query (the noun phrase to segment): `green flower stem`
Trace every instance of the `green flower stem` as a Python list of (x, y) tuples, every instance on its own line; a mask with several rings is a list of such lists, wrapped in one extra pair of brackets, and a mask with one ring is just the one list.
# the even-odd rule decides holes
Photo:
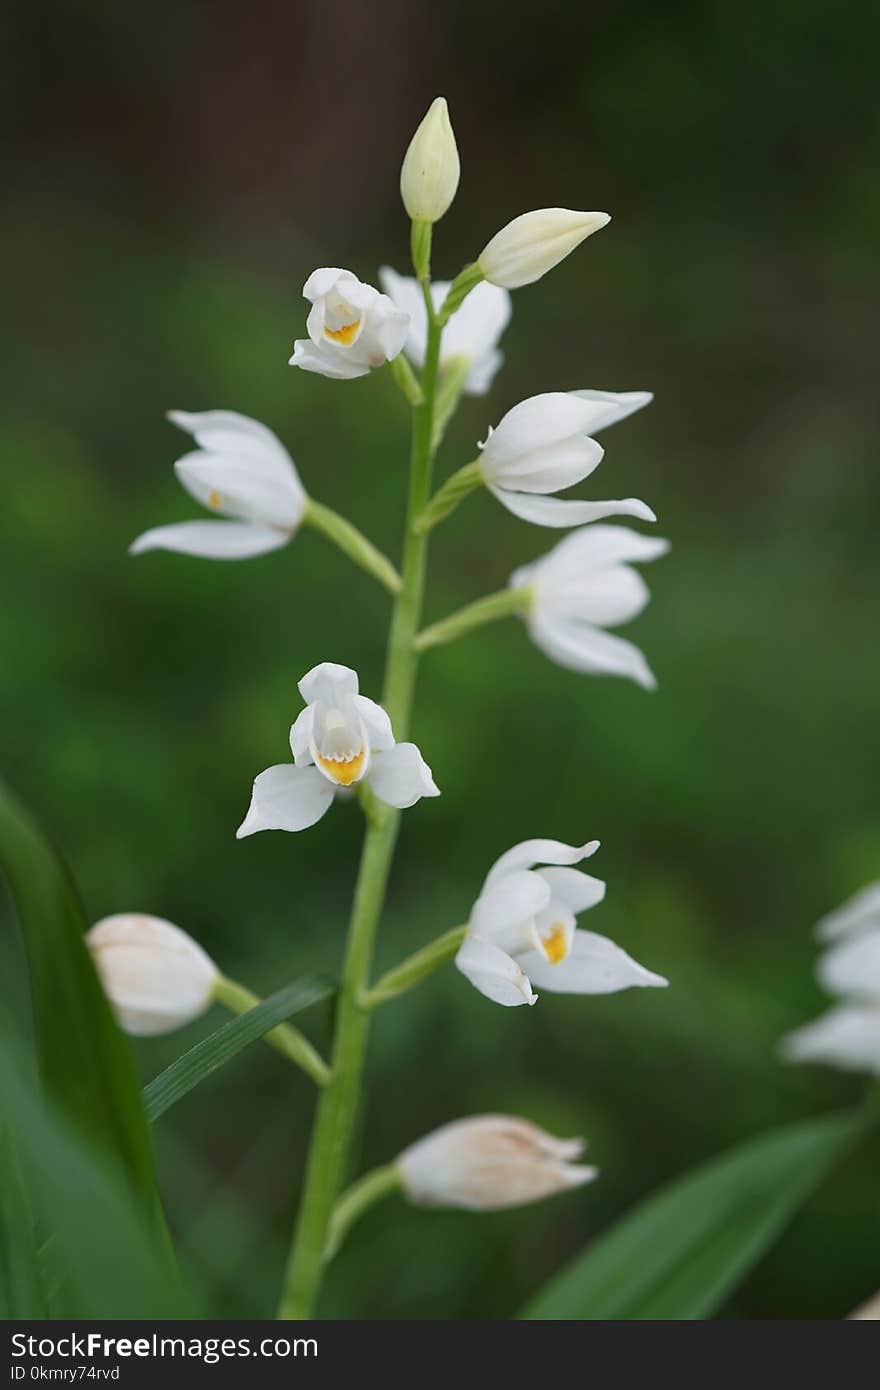
[(349, 1231), (363, 1213), (378, 1201), (401, 1187), (400, 1175), (395, 1165), (389, 1164), (370, 1171), (355, 1182), (337, 1201), (330, 1222), (326, 1255), (327, 1260), (332, 1259), (338, 1251)]
[(363, 534), (346, 519), (331, 509), (309, 498), (307, 502), (303, 520), (330, 540), (356, 564), (376, 579), (395, 596), (400, 592), (401, 578), (394, 566)]
[(437, 316), (440, 326), (445, 326), (451, 316), (461, 305), (469, 293), (485, 278), (478, 263), (474, 262), (463, 269), (452, 283)]
[[(310, 1318), (320, 1289), (333, 1210), (345, 1176), (356, 1112), (359, 1105), (369, 1017), (360, 1000), (369, 980), (373, 950), (399, 827), (401, 813), (392, 810), (382, 822), (368, 820), (352, 910), (341, 986), (338, 997), (331, 1080), (321, 1094), (314, 1126), (297, 1226), (284, 1280), (278, 1316), (285, 1319)], [(430, 496), (434, 411), (441, 329), (433, 311), (428, 284), (422, 284), (429, 323), (423, 381), (423, 403), (414, 409), (408, 504), (401, 587), (394, 606), (387, 651), (383, 702), (397, 737), (402, 740), (408, 735), (418, 662), (414, 641), (420, 621), (425, 581), (427, 540), (414, 530), (414, 522)]]
[[(306, 1072), (319, 1087), (324, 1087), (330, 1079), (330, 1069), (306, 1037), (296, 1027), (285, 1023), (277, 1026), (266, 1034), (264, 1040)], [(221, 976), (215, 981), (214, 999), (235, 1014), (243, 1014), (261, 1002), (259, 997), (240, 983)]]
[(465, 465), (452, 474), (433, 496), (416, 521), (416, 530), (420, 533), (425, 533), (452, 513), (464, 498), (483, 484), (481, 461), (478, 459)]
[(361, 1000), (362, 1008), (371, 1009), (411, 989), (454, 956), (465, 939), (468, 928), (464, 925), (451, 929), (383, 975), (373, 986), (362, 993)]
[(417, 279), (425, 283), (429, 278), (433, 227), (431, 223), (422, 221), (412, 221), (411, 226), (411, 258)]
[(389, 369), (392, 376), (402, 393), (410, 405), (415, 407), (421, 404), (423, 399), (422, 389), (418, 379), (409, 362), (402, 352), (388, 363)]
[(417, 652), (421, 652), (432, 646), (452, 641), (478, 627), (506, 616), (519, 615), (528, 609), (531, 599), (531, 590), (527, 587), (506, 589), (473, 602), (444, 619), (423, 630), (416, 638), (415, 645)]

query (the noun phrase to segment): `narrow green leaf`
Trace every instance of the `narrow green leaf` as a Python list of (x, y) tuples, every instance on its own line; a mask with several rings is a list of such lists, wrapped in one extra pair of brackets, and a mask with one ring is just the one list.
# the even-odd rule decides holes
[(15, 1138), (28, 1201), (45, 1242), (39, 1254), (44, 1288), (50, 1289), (49, 1317), (70, 1319), (175, 1318), (198, 1316), (198, 1310), (169, 1264), (162, 1233), (153, 1222), (119, 1157), (94, 1144), (76, 1123), (32, 1084), (12, 1035), (4, 1027), (0, 1042), (0, 1116)]
[(143, 1093), (147, 1116), (153, 1122), (208, 1076), (239, 1054), (242, 1050), (291, 1017), (334, 992), (331, 983), (316, 977), (306, 977), (290, 984), (243, 1014), (227, 1022), (180, 1057), (146, 1086)]
[(555, 1320), (692, 1320), (709, 1318), (779, 1236), (784, 1226), (866, 1127), (864, 1114), (851, 1112), (789, 1125), (760, 1136), (707, 1163), (641, 1203), (554, 1278), (522, 1311), (523, 1318)]
[(40, 1319), (48, 1315), (43, 1289), (40, 1255), (29, 1198), (24, 1183), (19, 1153), (9, 1123), (0, 1116), (0, 1316), (4, 1321)]
[(0, 864), (5, 872), (17, 910), (28, 959), (36, 1039), (41, 1078), (48, 1093), (94, 1143), (119, 1158), (148, 1206), (155, 1210), (157, 1201), (150, 1136), (142, 1107), (139, 1080), (129, 1045), (115, 1022), (83, 939), (88, 924), (71, 876), (30, 815), (7, 788), (0, 784)]

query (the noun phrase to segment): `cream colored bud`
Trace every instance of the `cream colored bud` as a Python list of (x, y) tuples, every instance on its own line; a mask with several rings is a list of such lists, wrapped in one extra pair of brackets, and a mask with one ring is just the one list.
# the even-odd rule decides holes
[(404, 1151), (395, 1163), (404, 1193), (414, 1204), (488, 1210), (519, 1206), (590, 1181), (597, 1175), (597, 1169), (572, 1163), (585, 1148), (581, 1139), (559, 1140), (520, 1118), (498, 1115), (482, 1115), (460, 1120), (439, 1128)]
[(444, 216), (455, 196), (460, 178), (460, 162), (446, 100), (439, 96), (434, 100), (411, 140), (402, 164), (400, 183), (402, 200), (409, 217), (415, 222), (434, 223)]
[(611, 219), (605, 212), (580, 212), (556, 208), (548, 208), (525, 213), (511, 221), (490, 240), (478, 259), (477, 264), (485, 279), (497, 286), (513, 289), (536, 281), (561, 261), (587, 237), (605, 226)]
[(169, 1032), (197, 1017), (209, 1007), (219, 973), (214, 963), (195, 941), (172, 923), (150, 915), (130, 913), (106, 917), (90, 929), (85, 938), (104, 988), (120, 1026), (129, 1034), (147, 1036)]

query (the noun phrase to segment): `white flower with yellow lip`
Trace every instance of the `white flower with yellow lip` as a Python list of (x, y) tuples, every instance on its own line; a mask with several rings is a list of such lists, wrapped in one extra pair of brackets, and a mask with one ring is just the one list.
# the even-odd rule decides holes
[(290, 742), (295, 764), (274, 765), (255, 778), (249, 811), (237, 832), (237, 839), (271, 828), (297, 832), (314, 824), (326, 813), (337, 792), (365, 781), (380, 800), (398, 809), (409, 807), (423, 797), (440, 795), (430, 770), (414, 743), (396, 743), (387, 713), (381, 706), (359, 693), (358, 674), (348, 667), (324, 662), (305, 674), (298, 687), (306, 706), (290, 729)]
[(576, 928), (576, 914), (598, 905), (604, 898), (605, 883), (571, 867), (591, 855), (600, 847), (597, 840), (577, 848), (552, 840), (535, 839), (520, 843), (501, 856), (492, 867), (471, 913), (467, 936), (455, 959), (459, 970), (488, 998), (504, 1006), (533, 1005), (537, 999), (533, 985), (553, 993), (608, 994), (635, 986), (665, 986), (668, 981), (640, 966), (608, 938)]
[(301, 525), (308, 499), (292, 459), (274, 433), (258, 421), (232, 411), (216, 410), (194, 413), (171, 410), (167, 419), (193, 436), (200, 448), (183, 456), (174, 465), (178, 479), (188, 492), (205, 507), (232, 520), (196, 521), (157, 527), (141, 535), (129, 548), (132, 554), (161, 549), (216, 559), (241, 559), (269, 552), (286, 544)]
[(363, 376), (396, 357), (403, 349), (409, 326), (409, 316), (396, 307), (392, 301), (373, 287), (360, 281), (351, 271), (326, 266), (313, 272), (303, 287), (303, 296), (313, 304), (307, 319), (308, 339), (296, 341), (289, 364), (334, 379), (351, 379)]
[(656, 681), (642, 653), (635, 645), (603, 629), (629, 621), (643, 609), (651, 597), (646, 584), (630, 563), (658, 558), (670, 548), (666, 540), (645, 536), (621, 526), (594, 524), (573, 532), (541, 559), (516, 571), (510, 579), (510, 587), (529, 591), (525, 620), (534, 643), (558, 664), (576, 671), (596, 675), (618, 675), (628, 677), (647, 689), (656, 688)]
[(434, 1207), (455, 1207), (475, 1211), (498, 1210), (520, 1206), (579, 1186), (596, 1178), (599, 1169), (575, 1163), (585, 1148), (583, 1139), (559, 1139), (518, 1117), (492, 1114), (469, 1117), (444, 1125), (407, 1148), (395, 1162), (404, 1194), (413, 1204)]
[[(468, 366), (463, 391), (470, 395), (485, 395), (504, 360), (497, 344), (511, 317), (511, 300), (508, 291), (485, 282), (476, 286), (447, 322), (441, 342), (440, 368), (453, 359), (466, 359)], [(380, 281), (386, 293), (400, 310), (410, 315), (405, 350), (407, 357), (420, 370), (424, 363), (427, 340), (427, 313), (421, 288), (415, 278), (400, 275), (390, 267), (384, 266), (379, 270)], [(435, 310), (440, 310), (452, 282), (435, 281), (430, 287)]]
[(189, 935), (167, 920), (142, 913), (123, 913), (102, 919), (90, 929), (85, 938), (100, 979), (120, 1026), (134, 1036), (152, 1036), (169, 1032), (191, 1021), (207, 1010), (212, 1001), (219, 973), (213, 961)]
[(486, 486), (509, 511), (528, 522), (549, 527), (573, 527), (618, 514), (654, 522), (655, 513), (643, 502), (633, 498), (614, 501), (585, 501), (547, 496), (577, 484), (591, 475), (604, 457), (604, 449), (591, 436), (648, 404), (652, 399), (651, 392), (611, 392), (592, 390), (544, 393), (524, 400), (507, 412), (481, 448), (480, 469)]

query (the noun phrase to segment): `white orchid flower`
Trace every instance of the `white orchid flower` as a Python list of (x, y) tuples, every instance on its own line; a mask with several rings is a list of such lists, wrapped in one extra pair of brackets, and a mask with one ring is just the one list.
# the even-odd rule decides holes
[(480, 469), (485, 485), (508, 510), (523, 520), (547, 527), (573, 527), (618, 514), (653, 522), (657, 518), (645, 503), (636, 499), (597, 502), (555, 498), (547, 495), (570, 487), (591, 475), (603, 458), (604, 450), (591, 436), (648, 404), (653, 398), (651, 392), (611, 392), (585, 390), (568, 392), (549, 392), (527, 399), (507, 412), (481, 448)]
[[(459, 970), (488, 998), (504, 1006), (533, 1005), (538, 997), (531, 986), (554, 993), (589, 994), (611, 993), (635, 986), (666, 986), (667, 980), (643, 968), (608, 938), (576, 928), (576, 914), (598, 905), (605, 896), (605, 883), (571, 867), (598, 850), (598, 840), (576, 848), (553, 840), (534, 839), (519, 843), (500, 857), (491, 868), (470, 916), (467, 936), (455, 959)], [(537, 864), (553, 866), (533, 868)]]
[(880, 1074), (880, 884), (874, 883), (856, 893), (839, 908), (823, 917), (817, 925), (816, 934), (823, 940), (830, 940), (834, 943), (820, 954), (816, 967), (817, 978), (826, 991), (841, 1001), (818, 1018), (786, 1036), (780, 1046), (781, 1055), (788, 1061), (822, 1063), (842, 1069)]
[(365, 781), (380, 800), (398, 809), (413, 806), (420, 798), (440, 795), (427, 764), (414, 743), (396, 743), (387, 713), (381, 706), (359, 693), (358, 673), (335, 663), (321, 663), (306, 674), (297, 686), (306, 706), (290, 729), (290, 743), (295, 763), (274, 766), (259, 774), (254, 782), (250, 808), (236, 835), (239, 839), (269, 828), (298, 832), (316, 823), (325, 814), (338, 791)]
[(296, 340), (289, 364), (334, 379), (351, 379), (359, 377), (395, 358), (403, 349), (409, 326), (409, 316), (396, 307), (389, 298), (345, 269), (327, 267), (315, 270), (303, 286), (303, 296), (313, 304), (307, 319), (308, 339)]
[[(483, 281), (476, 287), (447, 321), (441, 342), (440, 368), (454, 359), (466, 359), (468, 367), (463, 389), (466, 394), (477, 396), (487, 394), (503, 361), (503, 355), (498, 348), (498, 342), (511, 317), (511, 299), (507, 291)], [(400, 275), (390, 267), (384, 266), (379, 270), (380, 282), (385, 292), (399, 309), (409, 315), (409, 328), (404, 351), (413, 365), (420, 369), (424, 363), (427, 340), (427, 314), (421, 288), (415, 278)], [(439, 310), (452, 282), (432, 282), (431, 292), (435, 310)]]
[(586, 1147), (581, 1139), (560, 1140), (527, 1121), (514, 1117), (490, 1114), (470, 1117), (442, 1126), (403, 1151), (395, 1164), (405, 1196), (414, 1204), (433, 1207), (456, 1207), (478, 1212), (516, 1207), (587, 1183), (598, 1175), (598, 1168), (573, 1163)]
[(215, 512), (236, 520), (186, 522), (154, 528), (141, 535), (129, 548), (132, 555), (158, 549), (217, 559), (239, 559), (266, 553), (287, 544), (302, 522), (308, 500), (292, 459), (274, 433), (260, 422), (235, 412), (216, 410), (195, 413), (171, 411), (167, 419), (193, 436), (200, 449), (183, 455), (174, 465), (178, 480), (196, 500)]
[(517, 288), (534, 282), (559, 263), (589, 236), (604, 227), (611, 219), (605, 212), (582, 212), (558, 208), (545, 208), (525, 213), (512, 220), (491, 239), (481, 253), (476, 264), (485, 279), (496, 285), (509, 289)]
[(620, 526), (592, 524), (570, 534), (543, 558), (514, 572), (509, 586), (530, 591), (525, 619), (533, 642), (561, 666), (588, 674), (625, 676), (650, 690), (656, 687), (655, 679), (641, 651), (631, 643), (603, 630), (630, 621), (645, 607), (650, 597), (646, 584), (630, 563), (652, 560), (668, 552), (668, 541), (645, 536)]
[(94, 924), (85, 938), (106, 994), (121, 1027), (134, 1036), (151, 1036), (169, 1032), (191, 1021), (206, 1011), (212, 1002), (219, 975), (216, 965), (193, 939), (179, 928), (166, 920), (145, 914), (126, 913), (110, 916)]
[(823, 917), (816, 925), (815, 932), (819, 940), (830, 941), (874, 929), (880, 930), (880, 881), (870, 884), (858, 891), (837, 908)]

